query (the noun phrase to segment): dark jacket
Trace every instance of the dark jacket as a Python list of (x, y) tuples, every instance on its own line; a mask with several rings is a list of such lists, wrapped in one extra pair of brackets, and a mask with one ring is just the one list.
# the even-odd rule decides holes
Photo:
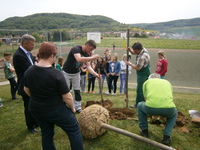
[[(18, 90), (18, 94), (21, 95), (26, 95), (26, 93), (24, 91), (24, 74), (27, 69), (32, 65), (30, 61), (27, 56), (21, 48), (19, 47), (16, 51), (13, 57), (13, 63), (15, 70), (15, 71), (17, 75)], [(34, 57), (30, 54), (33, 62), (34, 64), (35, 60)]]

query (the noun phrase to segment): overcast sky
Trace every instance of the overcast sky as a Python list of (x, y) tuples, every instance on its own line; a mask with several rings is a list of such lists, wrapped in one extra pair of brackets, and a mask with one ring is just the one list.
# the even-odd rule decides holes
[(66, 13), (84, 15), (102, 15), (113, 19), (121, 23), (128, 23), (126, 24), (135, 23), (150, 23), (163, 22), (181, 19), (188, 19), (200, 17), (200, 0), (136, 0), (77, 0), (35, 0), (31, 1), (27, 0), (17, 0), (13, 1), (9, 0), (3, 0), (0, 5), (0, 22), (10, 17), (18, 16), (21, 17), (38, 13)]

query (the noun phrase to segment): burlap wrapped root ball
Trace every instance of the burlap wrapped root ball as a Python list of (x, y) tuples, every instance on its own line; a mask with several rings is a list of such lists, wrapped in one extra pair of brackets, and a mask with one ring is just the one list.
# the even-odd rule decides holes
[(84, 137), (88, 139), (92, 139), (98, 137), (96, 136), (102, 135), (105, 131), (106, 133), (106, 129), (102, 128), (101, 129), (101, 124), (104, 123), (108, 124), (109, 122), (109, 114), (108, 110), (103, 107), (95, 104), (88, 107), (87, 107), (79, 114), (78, 119), (78, 120), (80, 127), (81, 132)]

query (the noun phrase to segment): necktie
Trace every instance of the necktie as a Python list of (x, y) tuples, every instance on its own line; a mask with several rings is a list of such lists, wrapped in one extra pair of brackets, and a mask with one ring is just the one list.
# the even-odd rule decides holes
[(33, 65), (33, 61), (32, 60), (29, 52), (26, 53), (32, 65)]

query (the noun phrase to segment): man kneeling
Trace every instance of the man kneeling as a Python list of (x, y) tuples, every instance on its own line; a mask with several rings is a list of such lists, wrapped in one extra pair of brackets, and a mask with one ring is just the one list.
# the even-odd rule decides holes
[(144, 136), (148, 138), (149, 137), (148, 130), (148, 115), (158, 115), (163, 116), (167, 118), (166, 123), (165, 130), (164, 128), (163, 134), (164, 134), (162, 142), (164, 144), (169, 145), (171, 141), (171, 136), (172, 130), (176, 122), (177, 114), (177, 110), (175, 105), (173, 101), (173, 91), (172, 86), (169, 81), (168, 81), (164, 79), (160, 79), (160, 75), (155, 73), (154, 73), (150, 75), (148, 80), (143, 84), (143, 93), (146, 101), (139, 102), (137, 107), (139, 120), (140, 133)]

